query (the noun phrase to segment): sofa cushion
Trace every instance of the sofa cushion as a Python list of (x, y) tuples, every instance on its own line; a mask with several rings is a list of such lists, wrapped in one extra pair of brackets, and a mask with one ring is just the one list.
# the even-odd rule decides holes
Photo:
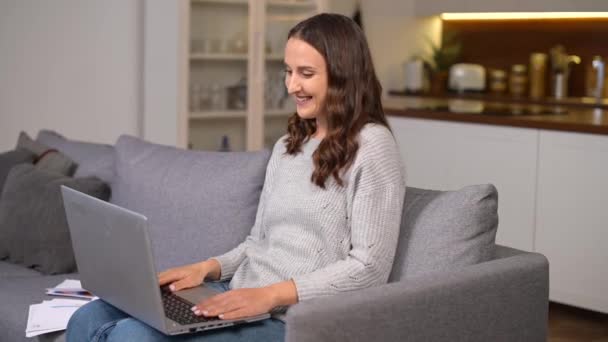
[[(45, 294), (46, 288), (54, 287), (66, 279), (79, 279), (78, 274), (66, 274), (66, 275), (27, 277), (4, 279), (0, 283), (0, 318), (0, 341), (21, 342), (29, 342), (37, 340), (35, 339), (25, 337), (29, 305), (52, 299), (58, 297), (52, 297)], [(43, 341), (55, 341), (58, 339), (63, 339), (63, 332), (58, 332), (39, 336), (38, 340)]]
[(111, 183), (114, 177), (114, 150), (113, 146), (102, 144), (78, 141), (70, 140), (55, 132), (48, 130), (41, 130), (38, 134), (36, 140), (45, 145), (58, 150), (66, 155), (77, 163), (78, 167), (74, 176), (77, 177), (83, 177), (96, 176), (107, 183)]
[(497, 205), (497, 191), (493, 185), (473, 185), (454, 191), (443, 191), (427, 190), (408, 187), (406, 191), (399, 241), (390, 281), (398, 281), (405, 278), (429, 272), (449, 270), (490, 260), (493, 255), (498, 222)]
[(61, 184), (104, 200), (108, 200), (110, 193), (110, 187), (97, 178), (72, 178), (35, 168), (31, 165), (22, 164), (13, 168), (8, 176), (2, 193), (0, 197), (0, 258), (8, 257), (11, 262), (21, 263), (27, 267), (31, 267), (45, 274), (67, 273), (75, 270), (75, 262), (60, 190)]
[(8, 278), (15, 277), (19, 277), (40, 276), (42, 274), (30, 268), (24, 267), (24, 266), (4, 261), (0, 261), (0, 281), (8, 281)]
[(4, 183), (7, 176), (10, 170), (15, 166), (19, 164), (25, 163), (32, 164), (36, 156), (35, 154), (25, 149), (15, 149), (17, 150), (8, 151), (0, 154), (0, 194), (1, 194)]
[(264, 180), (266, 164), (270, 155), (269, 151), (257, 152), (216, 152), (190, 151), (149, 143), (134, 137), (121, 136), (116, 145), (116, 175), (111, 202), (147, 216), (156, 264), (158, 270), (198, 261), (221, 254), (235, 247), (245, 239), (254, 223), (258, 203)]
[(60, 174), (69, 176), (73, 175), (78, 165), (71, 159), (64, 154), (48, 146), (33, 140), (25, 132), (21, 132), (18, 139), (17, 148), (20, 148), (28, 150), (36, 155), (36, 159), (34, 162), (37, 168), (59, 173)]

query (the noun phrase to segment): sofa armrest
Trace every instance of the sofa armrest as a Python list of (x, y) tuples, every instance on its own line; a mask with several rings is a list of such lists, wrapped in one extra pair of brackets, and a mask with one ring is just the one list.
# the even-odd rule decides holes
[(523, 252), (513, 253), (513, 249), (502, 255), (506, 257), (448, 272), (434, 273), (372, 288), (299, 303), (289, 309), (286, 319), (287, 326), (286, 341), (292, 342), (345, 341), (546, 341), (548, 309), (548, 260), (541, 254)]

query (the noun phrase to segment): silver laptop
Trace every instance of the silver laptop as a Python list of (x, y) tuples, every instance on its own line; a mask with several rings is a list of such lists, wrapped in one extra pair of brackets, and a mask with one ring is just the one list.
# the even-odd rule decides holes
[(195, 316), (189, 309), (203, 299), (219, 293), (205, 285), (173, 293), (159, 287), (145, 216), (62, 186), (61, 189), (75, 257), (83, 287), (110, 304), (156, 329), (168, 335), (175, 335), (225, 327), (243, 323), (253, 322), (269, 318), (269, 313), (237, 320), (221, 320), (217, 318), (208, 319)]

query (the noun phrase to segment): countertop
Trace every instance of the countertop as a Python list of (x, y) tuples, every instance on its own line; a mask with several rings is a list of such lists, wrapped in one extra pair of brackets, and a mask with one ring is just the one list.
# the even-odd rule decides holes
[(570, 106), (549, 104), (542, 105), (525, 103), (505, 103), (486, 100), (454, 99), (407, 96), (388, 96), (383, 99), (384, 110), (387, 116), (406, 117), (448, 121), (531, 128), (608, 135), (608, 109), (601, 107)]

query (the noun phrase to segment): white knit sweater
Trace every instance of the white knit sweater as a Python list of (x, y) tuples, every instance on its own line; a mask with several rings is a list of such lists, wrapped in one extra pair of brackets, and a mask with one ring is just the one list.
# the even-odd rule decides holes
[(291, 279), (295, 282), (299, 301), (369, 287), (387, 282), (392, 266), (398, 239), (405, 189), (405, 175), (395, 141), (389, 130), (382, 125), (368, 124), (360, 132), (359, 147), (355, 161), (343, 177), (344, 186), (340, 187), (332, 177), (328, 178), (325, 190), (312, 183), (310, 178), (314, 168), (311, 156), (321, 142), (313, 138), (303, 145), (302, 152), (294, 156), (285, 154), (284, 137), (275, 144), (267, 169), (265, 181), (254, 226), (246, 240), (233, 250), (215, 258), (221, 264), (221, 280), (231, 279), (231, 288), (260, 287)]

